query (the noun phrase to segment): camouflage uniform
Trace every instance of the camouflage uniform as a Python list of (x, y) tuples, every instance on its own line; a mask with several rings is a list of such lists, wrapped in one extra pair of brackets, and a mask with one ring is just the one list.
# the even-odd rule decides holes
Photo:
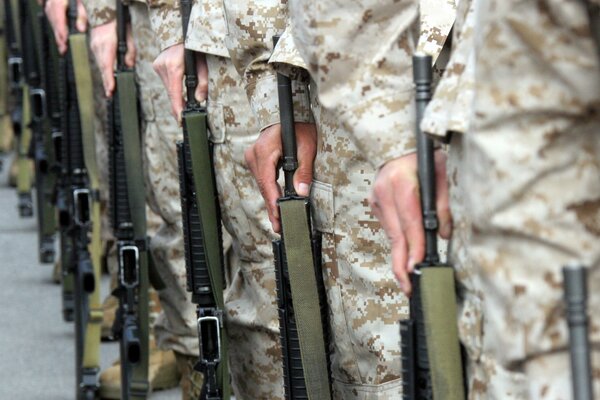
[[(378, 11), (380, 1), (369, 2), (376, 13), (369, 13), (365, 2), (320, 2), (312, 8), (303, 9), (305, 2), (290, 2), (291, 18), (312, 18), (305, 27), (301, 22), (288, 26), (270, 61), (308, 67), (311, 74), (311, 104), (318, 130), (318, 148), (311, 191), (315, 226), (323, 235), (323, 265), (330, 312), (331, 352), (334, 397), (341, 399), (396, 399), (401, 396), (399, 327), (398, 320), (408, 317), (408, 301), (401, 293), (390, 269), (390, 250), (383, 230), (371, 212), (367, 200), (378, 167), (390, 160), (414, 150), (410, 56), (418, 40), (418, 5), (406, 1)], [(276, 84), (273, 71), (266, 63), (271, 54), (270, 37), (286, 28), (287, 2), (232, 1), (225, 1), (229, 29), (228, 46), (235, 63), (244, 76), (250, 99), (260, 117), (260, 109), (277, 107), (260, 105), (276, 101)], [(307, 35), (306, 26), (329, 26), (332, 30), (315, 38)], [(310, 44), (332, 45), (332, 50), (318, 49), (308, 58)], [(327, 7), (341, 12), (330, 21), (325, 20)], [(446, 23), (435, 39), (445, 38), (452, 23)], [(348, 30), (342, 32), (338, 21), (348, 21)], [(339, 52), (359, 48), (358, 56)], [(368, 49), (373, 43), (382, 44), (386, 48)], [(367, 67), (363, 65), (365, 59), (375, 61)], [(355, 26), (364, 23), (365, 32)], [(434, 36), (429, 32), (424, 32), (424, 37)], [(349, 34), (350, 38), (344, 41), (343, 34)]]
[[(159, 51), (150, 22), (150, 16), (161, 13), (161, 4), (151, 4), (149, 9), (146, 2), (131, 2), (129, 9), (136, 48), (136, 74), (139, 86), (143, 121), (143, 143), (146, 178), (147, 200), (150, 207), (161, 219), (161, 223), (151, 241), (151, 250), (154, 261), (167, 287), (159, 293), (162, 308), (164, 312), (159, 315), (154, 325), (154, 331), (159, 347), (187, 355), (198, 355), (195, 309), (186, 290), (185, 261), (183, 251), (183, 235), (181, 225), (181, 212), (175, 142), (182, 134), (169, 112), (171, 104), (159, 78), (151, 67)], [(115, 18), (115, 2), (108, 0), (91, 1), (87, 4), (91, 27), (106, 23)]]
[[(226, 267), (227, 286), (225, 292), (226, 323), (229, 340), (229, 363), (233, 388), (237, 399), (283, 399), (283, 382), (276, 301), (274, 265), (271, 243), (275, 236), (271, 230), (263, 199), (244, 159), (244, 150), (257, 139), (259, 130), (258, 123), (254, 117), (238, 74), (229, 58), (229, 54), (224, 44), (226, 29), (221, 0), (197, 2), (192, 11), (186, 44), (187, 48), (206, 54), (209, 74), (208, 97), (207, 106), (211, 139), (214, 144), (214, 159), (217, 183), (224, 227), (231, 234), (232, 246)], [(181, 37), (181, 16), (175, 7), (171, 17), (163, 15), (162, 22), (155, 28), (159, 38)], [(175, 42), (171, 41), (163, 44), (165, 48)]]
[(598, 109), (600, 102), (600, 66), (584, 2), (474, 0), (461, 2), (461, 26), (455, 28), (455, 47), (445, 78), (440, 84), (422, 127), (435, 135), (444, 136), (452, 130), (448, 173), (454, 228), (451, 251), (457, 270), (461, 308), (459, 314), (459, 331), (468, 353), (468, 378), (471, 399), (571, 399), (571, 389), (567, 329), (564, 312), (561, 267), (572, 261), (590, 266), (590, 294), (591, 336), (595, 369), (593, 373), (596, 396), (600, 395), (600, 376), (598, 372), (600, 331), (597, 318), (600, 312), (599, 280), (600, 192), (600, 147)]

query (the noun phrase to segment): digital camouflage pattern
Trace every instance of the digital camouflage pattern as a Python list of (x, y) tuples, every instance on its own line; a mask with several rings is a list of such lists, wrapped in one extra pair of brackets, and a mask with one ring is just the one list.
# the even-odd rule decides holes
[[(451, 206), (454, 224), (451, 251), (460, 284), (459, 332), (468, 354), (467, 368), (470, 399), (569, 399), (572, 395), (561, 269), (563, 265), (574, 262), (589, 266), (591, 332), (592, 348), (597, 347), (599, 339), (598, 315), (600, 310), (599, 282), (600, 188), (600, 147), (598, 109), (600, 102), (600, 68), (584, 2), (476, 0), (459, 4), (463, 21), (445, 79), (440, 84), (423, 123), (432, 133), (443, 136), (449, 131), (454, 131), (450, 145), (448, 169)], [(595, 396), (600, 396), (599, 353), (592, 353)], [(444, 110), (437, 120), (435, 110)]]
[[(475, 99), (471, 129), (465, 137), (465, 163), (473, 167), (465, 169), (465, 198), (472, 217), (472, 236), (469, 241), (469, 251), (474, 271), (475, 290), (482, 294), (481, 347), (472, 349), (478, 356), (471, 365), (471, 392), (474, 397), (549, 399), (569, 398), (571, 387), (567, 346), (567, 331), (564, 315), (561, 267), (574, 261), (590, 267), (590, 307), (592, 344), (596, 347), (600, 340), (599, 314), (600, 310), (600, 250), (597, 245), (600, 234), (600, 139), (599, 135), (600, 68), (596, 44), (591, 38), (588, 13), (584, 3), (549, 0), (537, 2), (488, 0), (478, 4), (475, 41)], [(600, 395), (600, 374), (594, 373), (596, 393)]]
[[(227, 20), (227, 33), (225, 43), (235, 66), (242, 77), (245, 88), (254, 114), (257, 118), (261, 130), (279, 122), (279, 112), (277, 92), (277, 81), (275, 69), (268, 62), (273, 50), (272, 39), (274, 35), (280, 35), (285, 31), (287, 24), (287, 3), (276, 0), (244, 0), (240, 1), (226, 0), (223, 3)], [(294, 89), (293, 101), (294, 101), (295, 122), (312, 122), (309, 100), (307, 96), (308, 80), (306, 76), (296, 75), (292, 82)]]

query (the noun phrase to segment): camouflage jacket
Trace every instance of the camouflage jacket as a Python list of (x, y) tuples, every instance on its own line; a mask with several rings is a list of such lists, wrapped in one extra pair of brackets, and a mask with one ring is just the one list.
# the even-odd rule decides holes
[[(161, 50), (182, 42), (181, 23), (181, 17), (179, 11), (179, 0), (129, 0), (132, 1), (138, 1), (147, 5), (149, 10), (150, 20), (154, 31), (157, 35)], [(88, 14), (89, 23), (92, 28), (109, 22), (116, 18), (116, 4), (115, 0), (82, 0)]]
[(454, 28), (452, 42), (452, 51), (449, 62), (427, 109), (421, 126), (424, 131), (446, 142), (448, 133), (453, 132), (465, 133), (468, 128), (474, 97), (474, 67), (475, 61), (473, 32), (475, 20), (474, 0), (461, 0), (458, 6), (456, 22)]
[[(419, 48), (436, 56), (440, 52), (454, 20), (454, 0), (421, 0), (421, 7), (428, 10), (421, 30), (423, 34), (418, 33), (419, 2), (415, 1), (320, 1), (317, 5), (307, 1), (289, 2), (289, 22), (287, 1), (224, 0), (229, 34), (226, 42), (234, 63), (244, 78), (254, 109), (270, 109), (270, 115), (277, 115), (277, 104), (266, 105), (270, 100), (267, 88), (275, 87), (273, 62), (305, 67), (309, 70), (323, 106), (337, 111), (340, 121), (352, 132), (357, 144), (374, 166), (379, 167), (387, 161), (413, 151), (415, 146), (411, 64), (411, 57), (421, 36)], [(272, 56), (271, 35), (284, 33)]]
[[(268, 63), (273, 51), (273, 36), (280, 35), (285, 31), (288, 20), (287, 15), (287, 2), (276, 0), (223, 0), (223, 4), (225, 13), (227, 34), (225, 38), (225, 43), (234, 64), (242, 77), (252, 108), (262, 129), (279, 122), (279, 114), (276, 71), (273, 65)], [(293, 80), (294, 106), (295, 121), (300, 122), (313, 122), (311, 110), (308, 92), (308, 75), (301, 69), (296, 68), (288, 71)]]

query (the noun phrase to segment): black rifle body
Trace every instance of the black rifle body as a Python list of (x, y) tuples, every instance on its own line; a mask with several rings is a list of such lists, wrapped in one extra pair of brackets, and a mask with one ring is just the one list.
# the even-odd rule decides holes
[[(225, 338), (223, 334), (223, 254), (219, 203), (212, 157), (212, 144), (208, 140), (207, 116), (206, 109), (195, 100), (194, 93), (197, 84), (195, 54), (191, 51), (185, 50), (185, 72), (187, 96), (186, 106), (182, 116), (184, 140), (177, 144), (183, 221), (187, 279), (187, 288), (192, 294), (192, 301), (197, 305), (198, 331), (200, 350), (200, 358), (195, 368), (205, 374), (200, 400), (220, 400), (228, 397), (228, 382), (225, 351)], [(180, 0), (184, 35), (186, 33), (192, 1)], [(194, 154), (201, 156), (195, 158), (198, 170), (194, 168)], [(195, 185), (201, 180), (203, 186), (201, 190)], [(197, 146), (192, 150), (193, 142)]]
[(591, 358), (591, 350), (589, 340), (589, 319), (587, 309), (587, 269), (581, 266), (568, 266), (563, 269), (564, 285), (564, 296), (566, 307), (566, 316), (569, 329), (569, 334), (573, 399), (576, 400), (593, 400), (594, 395), (593, 388)]
[[(119, 306), (113, 327), (113, 336), (120, 341), (121, 383), (121, 398), (126, 400), (132, 398), (146, 398), (147, 390), (136, 391), (132, 386), (134, 367), (141, 363), (147, 339), (141, 338), (140, 319), (140, 307), (141, 271), (145, 266), (142, 261), (146, 259), (147, 244), (145, 237), (136, 237), (136, 223), (140, 223), (132, 218), (132, 207), (129, 196), (130, 191), (127, 173), (126, 158), (125, 134), (136, 134), (125, 131), (123, 118), (135, 118), (134, 124), (140, 126), (136, 116), (126, 116), (120, 100), (119, 76), (125, 74), (132, 75), (134, 71), (125, 66), (124, 57), (126, 51), (125, 32), (128, 15), (127, 9), (121, 1), (117, 1), (117, 20), (118, 46), (116, 80), (117, 84), (113, 95), (108, 102), (110, 135), (109, 140), (110, 217), (117, 244), (119, 272), (118, 286), (113, 293), (119, 300)], [(136, 205), (143, 208), (145, 204)]]
[[(91, 257), (88, 246), (90, 242), (89, 237), (92, 226), (92, 206), (93, 196), (99, 196), (91, 190), (86, 168), (83, 145), (83, 139), (76, 86), (74, 56), (70, 47), (66, 57), (66, 113), (67, 119), (66, 134), (61, 141), (62, 149), (61, 159), (65, 172), (66, 200), (68, 215), (65, 219), (66, 227), (60, 227), (68, 233), (71, 255), (67, 269), (68, 273), (73, 275), (74, 291), (74, 304), (76, 351), (76, 391), (78, 399), (84, 399), (93, 398), (97, 389), (95, 385), (97, 371), (84, 368), (83, 364), (86, 330), (90, 313), (89, 306), (89, 296), (95, 289), (96, 284)], [(68, 12), (69, 31), (71, 35), (78, 33), (75, 25), (77, 17), (77, 6), (75, 0), (70, 0)]]
[(40, 263), (50, 263), (54, 261), (54, 236), (56, 229), (52, 200), (56, 177), (50, 167), (54, 162), (50, 116), (48, 109), (47, 87), (49, 82), (46, 68), (51, 67), (52, 63), (45, 62), (49, 55), (49, 40), (46, 34), (46, 22), (42, 9), (35, 0), (23, 0), (21, 4), (23, 18), (21, 24), (23, 43), (23, 54), (24, 76), (29, 88), (29, 98), (24, 100), (29, 101), (31, 113), (31, 128), (33, 134), (29, 154), (34, 161), (38, 230), (38, 246)]
[[(286, 250), (286, 246), (292, 246), (296, 244), (286, 244), (284, 234), (281, 239), (273, 242), (277, 288), (278, 309), (280, 326), (280, 337), (283, 359), (285, 396), (287, 400), (309, 399), (309, 392), (305, 375), (305, 369), (312, 366), (303, 365), (299, 335), (293, 303)], [(304, 206), (312, 248), (312, 257), (313, 271), (315, 275), (319, 300), (321, 320), (326, 352), (328, 347), (328, 314), (326, 294), (321, 269), (321, 236), (311, 229), (311, 205), (309, 199), (297, 196), (293, 183), (293, 176), (298, 166), (291, 79), (284, 75), (278, 73), (278, 91), (283, 152), (282, 165), (285, 179), (284, 196), (277, 201), (279, 206), (286, 202), (302, 202)], [(275, 45), (279, 37), (274, 37)]]

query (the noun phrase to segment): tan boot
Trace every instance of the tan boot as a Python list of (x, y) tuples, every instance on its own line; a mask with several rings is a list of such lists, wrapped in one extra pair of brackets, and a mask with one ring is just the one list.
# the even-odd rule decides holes
[(53, 283), (60, 284), (62, 279), (62, 270), (61, 261), (60, 257), (55, 260), (54, 265), (52, 276), (52, 279)]
[(14, 134), (12, 123), (10, 115), (4, 115), (0, 117), (0, 126), (2, 130), (2, 133), (0, 141), (0, 153), (7, 153), (11, 150), (13, 146)]
[(16, 155), (12, 160), (9, 171), (9, 186), (11, 187), (15, 187), (17, 186), (18, 166), (18, 158)]
[(102, 305), (103, 315), (103, 319), (101, 327), (101, 336), (102, 340), (112, 340), (113, 335), (112, 328), (114, 323), (117, 310), (119, 306), (119, 303), (117, 298), (109, 294), (105, 299)]
[[(174, 352), (160, 350), (154, 345), (152, 340), (151, 345), (149, 363), (149, 371), (148, 378), (151, 392), (168, 389), (176, 387), (179, 382), (181, 377), (178, 368)], [(118, 361), (104, 371), (100, 375), (100, 388), (99, 393), (101, 399), (121, 399), (121, 369)]]
[(182, 400), (195, 400), (199, 398), (202, 390), (203, 380), (203, 375), (195, 370), (193, 368), (198, 359), (198, 356), (190, 356), (175, 352), (176, 362), (177, 360), (177, 366), (181, 375), (180, 386), (182, 390)]

